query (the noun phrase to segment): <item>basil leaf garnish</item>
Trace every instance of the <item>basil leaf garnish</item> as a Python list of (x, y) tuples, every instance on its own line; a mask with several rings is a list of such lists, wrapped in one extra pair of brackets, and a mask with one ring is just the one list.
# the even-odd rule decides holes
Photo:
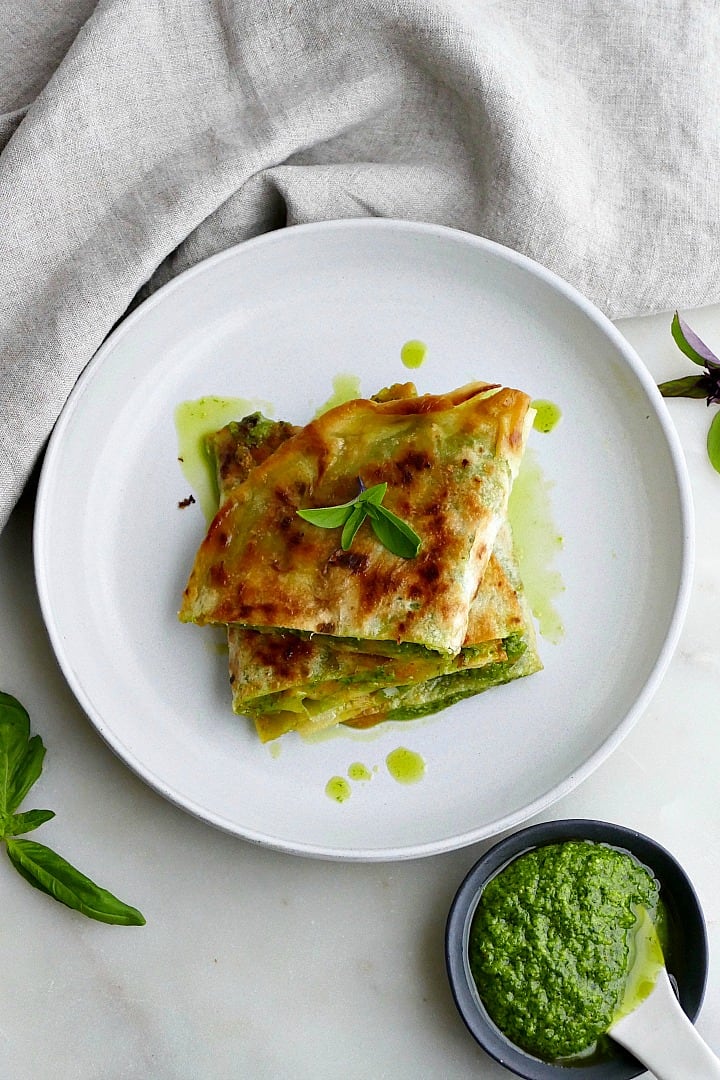
[(118, 925), (145, 925), (145, 919), (138, 910), (126, 904), (104, 889), (98, 886), (59, 855), (44, 845), (30, 840), (6, 838), (8, 856), (15, 867), (28, 882), (67, 906), (95, 920)]
[(45, 748), (39, 735), (31, 736), (29, 715), (17, 698), (0, 691), (0, 840), (4, 841), (10, 862), (25, 880), (44, 893), (91, 918), (104, 922), (125, 925), (143, 925), (145, 920), (141, 913), (92, 881), (45, 845), (29, 840), (17, 839), (18, 834), (32, 831), (55, 816), (53, 811), (40, 809), (14, 813), (42, 772)]
[(368, 503), (374, 505), (380, 505), (387, 491), (387, 483), (384, 482), (373, 486), (364, 490), (359, 497), (364, 503)]
[(387, 490), (386, 481), (366, 489), (362, 481), (358, 478), (360, 490), (355, 499), (334, 507), (299, 509), (297, 515), (315, 526), (328, 529), (342, 527), (341, 546), (343, 550), (348, 550), (365, 518), (369, 516), (374, 533), (381, 543), (393, 553), (404, 558), (412, 558), (417, 555), (422, 543), (421, 539), (408, 524), (381, 505)]
[(366, 515), (366, 510), (364, 506), (360, 505), (355, 505), (345, 522), (341, 536), (341, 546), (343, 550), (348, 550)]
[(344, 525), (356, 505), (356, 499), (350, 502), (333, 507), (298, 510), (297, 515), (320, 528), (335, 528)]
[(403, 521), (382, 505), (370, 505), (367, 509), (373, 531), (380, 541), (393, 553), (406, 559), (413, 558), (418, 554), (421, 542), (416, 533)]

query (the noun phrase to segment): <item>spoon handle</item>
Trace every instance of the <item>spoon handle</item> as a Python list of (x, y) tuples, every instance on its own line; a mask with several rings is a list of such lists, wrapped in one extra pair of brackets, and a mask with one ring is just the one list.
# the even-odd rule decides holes
[(700, 1036), (682, 1009), (673, 991), (666, 970), (662, 967), (652, 992), (637, 1008), (614, 1024), (608, 1033), (644, 1064), (658, 1080), (720, 1080), (720, 1060), (710, 1049)]

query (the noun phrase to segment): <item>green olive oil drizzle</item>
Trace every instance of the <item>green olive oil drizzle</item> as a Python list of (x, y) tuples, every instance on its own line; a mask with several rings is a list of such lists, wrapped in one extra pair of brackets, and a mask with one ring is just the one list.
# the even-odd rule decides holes
[(613, 1019), (613, 1023), (632, 1012), (652, 992), (659, 974), (665, 963), (663, 952), (655, 923), (645, 908), (639, 908), (637, 915), (637, 920), (633, 935), (633, 947), (630, 966), (622, 1000)]
[(510, 495), (508, 511), (525, 592), (542, 636), (553, 644), (558, 644), (565, 634), (561, 617), (555, 605), (556, 600), (565, 587), (559, 571), (551, 564), (563, 548), (563, 539), (558, 533), (552, 519), (550, 493), (552, 486), (545, 478), (532, 448), (528, 448)]
[(423, 363), (427, 354), (427, 345), (419, 340), (413, 339), (405, 342), (401, 348), (400, 354), (403, 365), (409, 369), (418, 369)]
[(205, 396), (198, 399), (181, 402), (175, 409), (175, 424), (178, 441), (178, 458), (184, 475), (208, 523), (214, 517), (218, 503), (218, 493), (214, 465), (205, 447), (205, 440), (207, 436), (217, 431), (231, 421), (240, 419), (261, 408), (267, 415), (272, 415), (272, 408), (267, 402), (255, 402), (244, 399), (231, 397)]
[(549, 433), (555, 428), (562, 418), (562, 414), (560, 409), (556, 404), (551, 401), (543, 399), (532, 400), (531, 406), (535, 411), (536, 414), (533, 421), (533, 426), (535, 430), (544, 433)]
[(321, 405), (317, 409), (314, 415), (316, 419), (333, 408), (360, 397), (360, 380), (359, 376), (346, 373), (340, 373), (333, 378), (333, 394)]
[(340, 804), (348, 800), (351, 794), (351, 788), (350, 784), (346, 778), (339, 776), (333, 776), (327, 783), (325, 789), (326, 796)]
[(407, 784), (415, 783), (422, 779), (425, 773), (425, 762), (421, 755), (404, 747), (398, 747), (386, 756), (386, 765), (389, 773), (398, 783)]
[(372, 773), (367, 766), (360, 762), (353, 762), (348, 768), (348, 778), (357, 782), (366, 782), (372, 780)]

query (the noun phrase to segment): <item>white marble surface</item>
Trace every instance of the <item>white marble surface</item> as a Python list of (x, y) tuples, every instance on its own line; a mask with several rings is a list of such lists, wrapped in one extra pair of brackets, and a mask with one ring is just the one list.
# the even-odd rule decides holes
[[(48, 749), (45, 771), (26, 806), (50, 806), (58, 815), (36, 835), (92, 876), (141, 909), (148, 920), (144, 928), (115, 928), (88, 921), (30, 888), (3, 860), (0, 871), (3, 918), (0, 923), (0, 1076), (21, 1080), (214, 1080), (284, 1078), (302, 1080), (507, 1077), (467, 1035), (453, 1004), (444, 973), (444, 921), (456, 886), (488, 843), (441, 856), (395, 864), (354, 864), (313, 861), (271, 852), (219, 833), (166, 802), (134, 776), (102, 742), (69, 691), (46, 638), (34, 585), (31, 554), (32, 492), (27, 493), (0, 539), (0, 686), (24, 702)], [(720, 478), (707, 463), (704, 441), (710, 416), (701, 401), (672, 401), (669, 406), (688, 460), (696, 508), (697, 536), (696, 574), (689, 612), (676, 655), (652, 702), (622, 745), (590, 778), (550, 809), (546, 817), (589, 816), (623, 823), (654, 836), (678, 857), (695, 884), (706, 913), (711, 954), (707, 994), (697, 1028), (720, 1052), (720, 802), (716, 789), (720, 766)], [(669, 337), (670, 314), (619, 323), (658, 381), (691, 371)], [(719, 306), (687, 315), (694, 328), (720, 351)]]

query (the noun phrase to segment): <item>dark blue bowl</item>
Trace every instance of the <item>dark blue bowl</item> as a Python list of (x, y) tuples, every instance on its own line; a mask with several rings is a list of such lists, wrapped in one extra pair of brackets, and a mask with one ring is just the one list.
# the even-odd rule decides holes
[(528, 1080), (569, 1080), (573, 1076), (587, 1080), (630, 1080), (646, 1071), (644, 1066), (618, 1045), (611, 1058), (582, 1064), (565, 1065), (549, 1063), (532, 1056), (512, 1043), (493, 1022), (482, 1003), (470, 971), (468, 949), (470, 927), (481, 892), (486, 882), (511, 861), (527, 851), (547, 844), (582, 839), (603, 843), (628, 851), (653, 871), (660, 885), (660, 895), (668, 913), (671, 938), (666, 962), (668, 971), (686, 1015), (694, 1022), (700, 1009), (704, 995), (708, 964), (707, 934), (702, 910), (690, 880), (672, 855), (653, 840), (629, 828), (596, 820), (569, 819), (542, 823), (525, 828), (498, 842), (473, 866), (457, 892), (449, 914), (446, 930), (446, 961), (449, 980), (457, 1007), (469, 1031), (490, 1056), (515, 1074)]

